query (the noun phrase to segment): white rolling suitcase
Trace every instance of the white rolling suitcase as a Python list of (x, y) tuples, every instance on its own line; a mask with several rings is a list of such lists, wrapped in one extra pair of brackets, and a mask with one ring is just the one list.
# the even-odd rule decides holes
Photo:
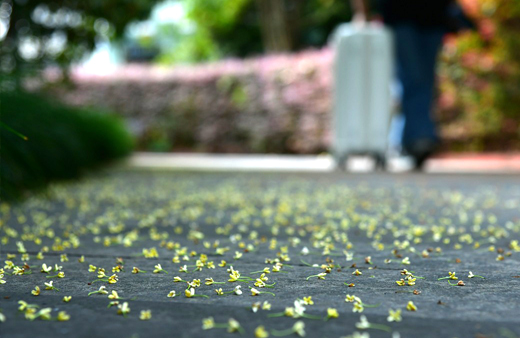
[(390, 85), (393, 73), (393, 61), (392, 40), (390, 31), (382, 26), (367, 24), (362, 26), (346, 23), (339, 26), (332, 35), (332, 43), (335, 54), (334, 64), (333, 127), (334, 134), (332, 151), (339, 168), (344, 168), (346, 159), (352, 154), (367, 154), (375, 156), (377, 163), (383, 166), (387, 145), (388, 131), (391, 114), (391, 108)]

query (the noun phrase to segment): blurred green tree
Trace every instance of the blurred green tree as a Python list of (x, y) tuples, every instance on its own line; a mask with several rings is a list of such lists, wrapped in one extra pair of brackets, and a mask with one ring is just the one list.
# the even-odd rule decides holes
[[(193, 31), (188, 34), (180, 34), (176, 37), (180, 40), (169, 49), (164, 50), (161, 59), (164, 63), (185, 62), (194, 62), (218, 59), (224, 57), (243, 57), (272, 52), (284, 52), (300, 50), (311, 47), (320, 47), (326, 44), (328, 36), (338, 24), (349, 20), (352, 15), (347, 0), (228, 0), (180, 0), (183, 4), (186, 11), (186, 16), (194, 25)], [(163, 27), (163, 32), (179, 31), (174, 22), (170, 27)]]
[[(263, 52), (257, 11), (253, 0), (180, 0), (183, 6), (186, 18), (182, 21), (163, 24), (158, 34), (174, 36), (175, 43), (163, 49), (160, 61), (165, 63), (209, 61), (231, 56), (242, 57)], [(191, 26), (188, 30), (185, 26)]]
[(146, 18), (157, 1), (151, 0), (54, 0), (50, 1), (32, 0), (1, 0), (0, 5), (0, 76), (3, 89), (14, 87), (18, 88), (22, 77), (29, 74), (34, 74), (45, 66), (56, 65), (64, 68), (72, 62), (81, 58), (95, 46), (96, 39), (102, 37), (112, 39), (123, 36), (126, 25), (131, 21)]

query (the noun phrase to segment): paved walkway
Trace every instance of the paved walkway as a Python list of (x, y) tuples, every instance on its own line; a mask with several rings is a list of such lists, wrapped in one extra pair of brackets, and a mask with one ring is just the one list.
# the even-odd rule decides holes
[[(189, 153), (136, 153), (129, 161), (130, 166), (145, 168), (169, 168), (198, 170), (221, 171), (237, 170), (244, 171), (292, 171), (315, 172), (332, 172), (336, 167), (332, 156), (327, 154), (314, 156), (310, 155), (267, 155), (245, 154), (211, 154)], [(432, 173), (520, 173), (520, 153), (514, 153), (510, 154), (494, 153), (488, 154), (442, 154), (428, 160), (425, 167), (425, 172)], [(374, 171), (375, 163), (371, 158), (359, 157), (350, 161), (347, 165), (350, 171), (359, 172)], [(389, 163), (390, 171), (399, 172), (410, 166), (404, 160), (394, 160)]]
[[(35, 196), (18, 205), (0, 204), (0, 314), (0, 338), (111, 337), (250, 338), (282, 336), (297, 337), (292, 328), (305, 326), (306, 337), (339, 338), (345, 337), (396, 338), (517, 338), (520, 334), (520, 203), (520, 190), (517, 175), (437, 175), (372, 173), (368, 174), (318, 173), (199, 172), (134, 169), (122, 168), (80, 181), (53, 185), (46, 196)], [(186, 296), (187, 281), (194, 285), (195, 297)], [(298, 302), (306, 297), (307, 305)]]

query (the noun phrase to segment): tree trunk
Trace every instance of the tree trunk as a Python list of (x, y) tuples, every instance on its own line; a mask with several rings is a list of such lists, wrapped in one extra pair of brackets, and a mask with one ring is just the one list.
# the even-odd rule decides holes
[(291, 51), (295, 46), (295, 37), (298, 31), (299, 15), (299, 11), (301, 0), (256, 0), (257, 5), (260, 17), (260, 22), (264, 48), (267, 53)]

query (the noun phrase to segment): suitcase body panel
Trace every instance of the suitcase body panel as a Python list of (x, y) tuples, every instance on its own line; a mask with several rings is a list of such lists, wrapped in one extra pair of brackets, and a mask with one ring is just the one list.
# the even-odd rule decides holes
[(383, 157), (386, 150), (391, 109), (390, 85), (393, 73), (393, 58), (391, 33), (383, 27), (366, 25), (361, 27), (346, 23), (339, 26), (334, 33), (332, 43), (335, 51), (334, 68), (333, 119), (334, 126), (333, 153), (337, 161), (341, 161), (351, 154), (372, 154)]

